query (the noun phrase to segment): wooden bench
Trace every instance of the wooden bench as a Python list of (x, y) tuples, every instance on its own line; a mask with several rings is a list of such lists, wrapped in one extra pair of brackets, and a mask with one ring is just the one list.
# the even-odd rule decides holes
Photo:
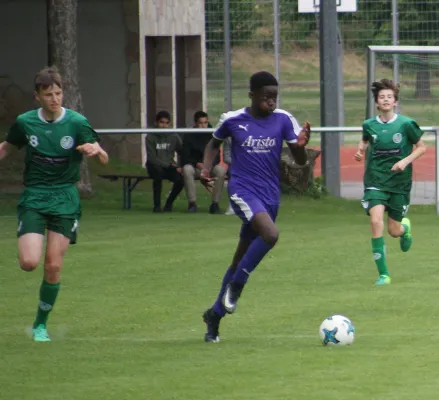
[(139, 182), (143, 180), (150, 180), (152, 179), (147, 175), (115, 174), (100, 174), (99, 177), (111, 181), (116, 181), (122, 179), (123, 203), (123, 209), (131, 209), (131, 194)]
[[(111, 181), (116, 181), (122, 178), (123, 203), (123, 209), (131, 209), (131, 194), (139, 182), (145, 180), (153, 180), (150, 176), (146, 175), (118, 174), (100, 174), (99, 177)], [(227, 175), (225, 181), (229, 181)], [(199, 180), (199, 177), (196, 177), (195, 180)]]

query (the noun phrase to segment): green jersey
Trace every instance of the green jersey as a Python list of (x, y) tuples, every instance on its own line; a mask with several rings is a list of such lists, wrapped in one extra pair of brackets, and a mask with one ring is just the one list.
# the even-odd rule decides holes
[(363, 122), (363, 141), (367, 141), (369, 144), (367, 151), (365, 172), (364, 175), (364, 183), (365, 189), (380, 190), (392, 193), (399, 193), (403, 194), (410, 193), (412, 182), (412, 167), (411, 163), (403, 172), (392, 172), (391, 169), (394, 164), (411, 154), (413, 150), (413, 145), (417, 143), (423, 134), (423, 132), (415, 121), (405, 116), (395, 114), (394, 118), (386, 123), (382, 122), (379, 117), (372, 118)]
[(25, 187), (50, 187), (55, 188), (75, 184), (80, 178), (80, 164), (82, 160), (82, 154), (76, 150), (77, 146), (86, 143), (93, 143), (100, 140), (84, 116), (72, 110), (63, 108), (61, 116), (53, 122), (46, 121), (43, 117), (41, 109), (30, 111), (19, 115), (7, 135), (6, 141), (19, 148), (26, 147), (24, 178)]

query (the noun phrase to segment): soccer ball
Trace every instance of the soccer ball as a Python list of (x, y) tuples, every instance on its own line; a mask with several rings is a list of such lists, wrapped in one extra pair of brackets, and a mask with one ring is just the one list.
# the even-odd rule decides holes
[(325, 319), (320, 326), (319, 331), (319, 336), (322, 341), (323, 345), (334, 346), (339, 346), (350, 345), (353, 343), (355, 335), (355, 328), (350, 319), (342, 315), (334, 315)]

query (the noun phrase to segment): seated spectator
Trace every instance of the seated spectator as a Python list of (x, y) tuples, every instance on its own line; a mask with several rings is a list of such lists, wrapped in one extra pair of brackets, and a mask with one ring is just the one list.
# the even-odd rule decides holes
[[(181, 151), (182, 142), (180, 137), (176, 134), (148, 134), (146, 138), (146, 145), (147, 157), (146, 168), (153, 181), (153, 212), (157, 213), (162, 212), (161, 203), (162, 181), (165, 179), (173, 182), (173, 186), (164, 206), (163, 212), (171, 212), (174, 201), (183, 189), (184, 185), (180, 167), (178, 167), (174, 159), (175, 153)], [(168, 111), (159, 111), (156, 116), (156, 123), (154, 127), (164, 129), (168, 128), (170, 123), (171, 117)]]
[[(188, 201), (188, 212), (193, 213), (197, 212), (195, 178), (199, 178), (203, 165), (204, 150), (212, 135), (204, 133), (195, 133), (185, 134), (183, 141), (183, 147), (181, 155), (181, 165), (183, 165), (183, 172), (184, 184)], [(219, 164), (219, 158), (217, 159), (211, 172), (211, 176), (217, 178), (214, 182), (212, 193), (212, 202), (209, 209), (210, 214), (220, 214), (219, 200), (220, 201), (224, 185), (225, 175), (225, 170), (223, 166)], [(211, 127), (208, 121), (208, 114), (202, 111), (199, 111), (194, 114), (194, 128), (206, 128)]]

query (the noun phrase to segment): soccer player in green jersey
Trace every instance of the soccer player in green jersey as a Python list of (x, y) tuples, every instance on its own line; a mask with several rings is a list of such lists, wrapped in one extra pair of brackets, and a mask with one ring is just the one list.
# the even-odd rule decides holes
[(356, 161), (362, 161), (365, 154), (364, 193), (362, 201), (363, 208), (370, 217), (372, 239), (371, 243), (373, 255), (379, 275), (376, 285), (386, 285), (391, 283), (390, 275), (387, 266), (385, 245), (383, 236), (384, 230), (384, 212), (388, 214), (387, 225), (389, 234), (395, 238), (400, 238), (400, 249), (405, 252), (409, 250), (412, 242), (412, 237), (410, 220), (405, 216), (409, 207), (412, 182), (412, 162), (424, 154), (426, 149), (421, 139), (423, 132), (414, 120), (405, 116), (396, 114), (394, 110), (397, 104), (399, 93), (399, 86), (387, 78), (372, 84), (372, 91), (379, 115), (363, 122), (363, 134), (355, 156)]
[(48, 67), (37, 73), (35, 79), (35, 97), (42, 107), (19, 115), (7, 134), (6, 140), (0, 144), (0, 160), (6, 157), (14, 147), (25, 148), (24, 190), (20, 197), (17, 210), (18, 218), (18, 247), (20, 267), (26, 271), (33, 271), (39, 263), (42, 255), (44, 235), (47, 229), (46, 250), (44, 260), (44, 277), (41, 285), (37, 312), (32, 331), (34, 340), (38, 342), (46, 342), (50, 341), (46, 326), (48, 316), (53, 307), (60, 288), (60, 275), (64, 256), (70, 243), (75, 243), (80, 211), (80, 199), (76, 185), (80, 177), (80, 165), (83, 155), (97, 158), (102, 165), (108, 163), (108, 156), (98, 143), (99, 138), (85, 117), (74, 111), (62, 107), (63, 94), (61, 77), (55, 67)]

